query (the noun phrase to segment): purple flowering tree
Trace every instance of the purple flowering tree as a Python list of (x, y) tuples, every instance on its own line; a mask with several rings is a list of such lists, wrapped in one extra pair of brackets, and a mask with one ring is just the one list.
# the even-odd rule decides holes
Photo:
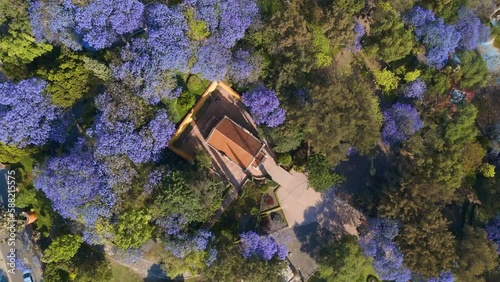
[(286, 258), (288, 251), (287, 247), (283, 244), (278, 244), (276, 240), (268, 235), (260, 237), (258, 234), (252, 231), (240, 234), (240, 242), (243, 258), (249, 258), (255, 255), (258, 259), (268, 261), (276, 256), (279, 260), (283, 260)]
[(398, 246), (392, 241), (399, 232), (399, 223), (396, 221), (383, 218), (373, 218), (368, 220), (368, 228), (359, 239), (359, 243), (366, 256), (373, 257), (373, 265), (375, 270), (383, 281), (384, 280), (400, 282), (408, 282), (411, 278), (411, 271), (406, 268), (403, 264), (403, 255)]
[(358, 52), (360, 51), (362, 47), (361, 43), (361, 39), (364, 35), (365, 33), (365, 29), (362, 23), (358, 21), (355, 22), (354, 28), (355, 38), (352, 47), (351, 46), (352, 52)]
[(179, 236), (187, 223), (185, 216), (177, 214), (173, 214), (173, 215), (168, 216), (158, 219), (155, 221), (157, 225), (163, 229), (167, 235)]
[(189, 29), (187, 22), (179, 7), (175, 7), (169, 8), (168, 6), (159, 4), (153, 4), (147, 7), (146, 18), (146, 23), (148, 27), (147, 32), (147, 39), (145, 43), (146, 50), (150, 55), (153, 62), (157, 64), (160, 70), (173, 70), (186, 71), (188, 62), (191, 55), (191, 48), (187, 33)]
[(227, 68), (231, 60), (231, 51), (214, 40), (210, 38), (207, 43), (198, 50), (197, 55), (197, 61), (193, 68), (192, 67), (192, 72), (200, 74), (204, 77), (210, 80), (214, 80), (218, 81), (222, 80), (225, 76), (227, 72)]
[(163, 69), (160, 65), (160, 61), (151, 54), (146, 41), (144, 38), (134, 38), (126, 47), (122, 49), (121, 56), (123, 63), (117, 66), (112, 66), (113, 76), (133, 88), (135, 93), (146, 101), (149, 105), (156, 105), (163, 99), (173, 99), (178, 97), (182, 91), (182, 88), (178, 87), (177, 84), (175, 73)]
[(417, 28), (427, 24), (428, 23), (433, 21), (436, 19), (434, 14), (433, 11), (425, 9), (419, 6), (415, 6), (409, 10), (403, 17), (403, 19), (406, 24)]
[(280, 125), (284, 122), (285, 118), (285, 111), (279, 107), (280, 104), (278, 99), (274, 90), (268, 89), (263, 86), (259, 86), (243, 95), (243, 103), (249, 108), (253, 118), (258, 125), (263, 124), (269, 127), (275, 127)]
[(460, 40), (458, 43), (458, 49), (463, 50), (474, 50), (478, 44), (484, 42), (488, 40), (490, 32), (490, 29), (482, 24), (479, 18), (475, 15), (468, 9), (463, 7), (458, 10), (458, 17), (459, 19), (454, 28), (461, 34)]
[(196, 55), (197, 61), (191, 72), (202, 74), (206, 79), (220, 81), (228, 74), (231, 79), (239, 82), (245, 80), (260, 69), (260, 63), (251, 60), (252, 58), (248, 52), (238, 50), (231, 59), (231, 49), (235, 46), (236, 42), (244, 37), (245, 32), (258, 17), (259, 13), (257, 5), (254, 0), (188, 0), (183, 3), (184, 7), (193, 8), (196, 20), (201, 20), (205, 22), (211, 34), (207, 41), (199, 48)]
[(133, 32), (141, 27), (143, 19), (143, 14), (144, 6), (140, 1), (134, 0), (96, 0), (91, 2), (87, 5), (82, 7), (76, 7), (75, 12), (76, 32), (82, 36), (84, 46), (97, 50), (109, 47), (115, 42), (119, 40), (122, 35)]
[(497, 245), (497, 251), (499, 255), (500, 253), (500, 216), (497, 216), (490, 224), (485, 227), (485, 229), (488, 235), (487, 238), (491, 241)]
[(445, 24), (443, 18), (435, 18), (434, 14), (430, 11), (417, 6), (415, 6), (407, 12), (407, 14), (403, 17), (406, 24), (414, 27), (416, 37), (427, 47), (426, 63), (431, 66), (435, 67), (439, 69), (445, 66), (448, 61), (449, 54), (456, 49), (461, 38), (461, 35), (454, 26)]
[(84, 224), (93, 225), (99, 217), (110, 217), (112, 208), (116, 202), (116, 197), (107, 183), (107, 177), (104, 173), (100, 162), (96, 160), (83, 139), (79, 139), (69, 153), (70, 154), (50, 158), (43, 167), (37, 169), (34, 180), (34, 185), (36, 189), (44, 192), (47, 198), (51, 200), (53, 208), (63, 217), (74, 220), (83, 220)]
[(155, 169), (154, 169), (149, 172), (146, 184), (144, 186), (144, 192), (147, 194), (151, 194), (156, 187), (159, 187), (163, 179), (163, 175), (166, 174), (166, 170), (157, 168)]
[(448, 25), (445, 24), (443, 18), (438, 18), (438, 19), (423, 26), (416, 29), (416, 34), (422, 42), (427, 48), (427, 64), (435, 67), (439, 69), (445, 66), (448, 60), (449, 54), (455, 50), (461, 37), (460, 33), (457, 32), (454, 26)]
[(188, 7), (193, 8), (196, 21), (197, 20), (203, 20), (207, 25), (208, 30), (212, 33), (216, 31), (219, 25), (219, 20), (220, 16), (217, 7), (219, 0), (185, 0), (182, 4)]
[(220, 0), (217, 6), (220, 11), (219, 33), (217, 36), (219, 43), (226, 48), (232, 48), (238, 40), (243, 38), (246, 30), (258, 17), (259, 11), (257, 4), (254, 0)]
[(140, 119), (140, 113), (133, 111), (145, 111), (146, 109), (140, 108), (136, 109), (131, 106), (129, 101), (125, 99), (121, 102), (114, 99), (108, 93), (104, 93), (96, 97), (96, 104), (100, 112), (95, 119), (93, 127), (87, 131), (88, 135), (95, 139), (95, 155), (100, 158), (118, 155), (125, 155), (135, 163), (143, 163), (156, 160), (162, 150), (166, 148), (171, 137), (175, 131), (175, 127), (173, 123), (169, 121), (165, 110), (159, 110), (151, 121), (147, 123)]
[(164, 249), (172, 253), (175, 257), (180, 258), (185, 258), (189, 254), (193, 252), (197, 252), (208, 251), (209, 244), (214, 237), (212, 232), (201, 229), (193, 234), (179, 233), (173, 236), (168, 240), (166, 240)]
[(427, 282), (454, 282), (455, 280), (454, 276), (453, 275), (450, 271), (444, 271), (446, 272), (442, 272), (439, 277), (428, 279)]
[(404, 89), (403, 90), (403, 95), (408, 98), (412, 98), (419, 99), (423, 98), (423, 95), (427, 89), (427, 87), (424, 81), (420, 79), (417, 79), (405, 85)]
[(130, 185), (138, 174), (138, 172), (133, 164), (127, 157), (114, 155), (104, 159), (102, 167), (104, 171), (107, 176), (107, 182), (110, 187), (118, 194), (122, 194), (127, 192), (131, 187)]
[(258, 78), (262, 65), (260, 57), (256, 57), (252, 56), (249, 51), (238, 49), (234, 54), (232, 59), (229, 65), (228, 71), (228, 75), (232, 81), (239, 84), (243, 84), (251, 82), (255, 82)]
[(32, 145), (37, 146), (45, 144), (48, 140), (52, 125), (52, 123), (57, 117), (56, 107), (51, 102), (51, 98), (44, 93), (47, 82), (36, 78), (32, 78), (15, 83), (9, 82), (4, 83), (0, 83), (0, 142), (21, 148)]
[(31, 2), (29, 9), (30, 22), (36, 40), (40, 41), (44, 39), (53, 44), (57, 45), (61, 44), (69, 48), (74, 51), (78, 51), (82, 49), (81, 36), (75, 32), (75, 11), (76, 7), (71, 0), (63, 0), (62, 2), (56, 1), (35, 1)]
[(419, 129), (423, 127), (423, 123), (421, 119), (417, 110), (412, 106), (407, 104), (395, 103), (392, 107), (383, 112), (385, 120), (384, 125), (382, 131), (382, 137), (383, 141), (389, 144), (393, 144), (402, 141), (406, 140), (412, 135), (418, 131)]

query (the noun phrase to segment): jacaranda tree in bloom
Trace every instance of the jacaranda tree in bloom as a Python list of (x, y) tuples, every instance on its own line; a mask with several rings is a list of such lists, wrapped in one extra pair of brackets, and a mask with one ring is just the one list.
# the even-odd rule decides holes
[(49, 137), (49, 133), (52, 125), (52, 121), (56, 119), (57, 115), (56, 107), (51, 102), (51, 98), (45, 92), (46, 82), (37, 78), (32, 78), (15, 83), (11, 82), (0, 83), (0, 142), (8, 145), (12, 145), (21, 148), (31, 145), (37, 146), (45, 144)]
[(499, 255), (500, 253), (500, 215), (498, 215), (490, 224), (486, 226), (485, 230), (486, 230), (488, 234), (487, 238), (491, 241), (497, 245), (497, 251)]
[(444, 271), (446, 272), (442, 272), (439, 277), (428, 279), (427, 282), (454, 282), (455, 280), (454, 276), (453, 275), (450, 271)]
[(107, 184), (107, 177), (103, 172), (100, 162), (94, 158), (93, 154), (86, 145), (84, 139), (79, 139), (69, 153), (65, 155), (53, 157), (48, 160), (44, 166), (37, 169), (35, 174), (34, 185), (37, 190), (42, 190), (50, 200), (55, 211), (65, 218), (75, 220), (81, 220), (84, 224), (93, 225), (99, 217), (111, 217), (111, 208), (116, 204), (116, 198), (111, 189)]
[(54, 1), (35, 1), (31, 2), (29, 9), (30, 22), (36, 40), (40, 41), (44, 39), (53, 44), (57, 45), (61, 44), (75, 51), (78, 51), (82, 49), (81, 36), (75, 32), (75, 6), (71, 0), (63, 0), (62, 2)]
[(420, 99), (424, 96), (423, 95), (427, 89), (427, 87), (424, 81), (420, 79), (417, 79), (405, 85), (404, 89), (403, 90), (403, 95), (408, 98), (413, 98)]
[(227, 67), (231, 60), (231, 51), (213, 39), (209, 39), (206, 44), (199, 49), (197, 53), (197, 61), (192, 70), (192, 72), (201, 74), (204, 77), (210, 80), (214, 80), (218, 81), (222, 80), (225, 76), (227, 71)]
[(157, 4), (153, 4), (148, 7), (146, 12), (147, 38), (144, 51), (149, 53), (153, 62), (158, 64), (159, 70), (173, 70), (186, 71), (191, 52), (190, 43), (187, 34), (189, 28), (186, 20), (179, 7), (169, 7), (165, 5)]
[(228, 69), (228, 77), (236, 83), (241, 84), (249, 83), (257, 81), (262, 64), (260, 57), (254, 56), (248, 51), (238, 49), (233, 55), (233, 57)]
[(285, 111), (279, 107), (280, 104), (275, 91), (267, 88), (263, 86), (259, 86), (248, 92), (243, 95), (243, 102), (246, 106), (250, 108), (250, 112), (254, 119), (257, 124), (264, 124), (270, 127), (275, 127), (280, 125), (284, 122), (285, 118)]
[(213, 234), (209, 231), (203, 230), (199, 230), (194, 234), (178, 233), (168, 241), (165, 245), (165, 250), (172, 252), (173, 255), (178, 258), (183, 258), (191, 252), (198, 251), (202, 251), (206, 250), (209, 245), (211, 238), (213, 238)]
[(230, 66), (231, 58), (231, 49), (235, 46), (236, 42), (244, 37), (245, 32), (258, 17), (258, 8), (254, 0), (189, 0), (184, 2), (184, 6), (193, 9), (196, 20), (201, 20), (205, 22), (211, 35), (198, 50), (196, 55), (197, 59), (197, 63), (193, 67), (192, 72), (198, 73), (210, 80), (222, 80), (225, 76), (229, 69), (229, 76), (235, 80), (248, 78), (252, 74), (253, 70), (260, 68), (259, 64), (251, 65), (256, 62), (250, 62), (249, 57), (242, 51), (237, 51), (234, 55), (234, 61)]
[(421, 128), (423, 127), (423, 123), (421, 119), (417, 110), (412, 106), (408, 104), (396, 103), (392, 107), (388, 109), (383, 113), (385, 120), (384, 125), (382, 131), (382, 137), (383, 141), (389, 144), (393, 144), (402, 141), (406, 140)]
[(403, 264), (403, 255), (398, 246), (393, 241), (399, 231), (399, 225), (397, 221), (381, 218), (371, 218), (368, 222), (368, 227), (366, 231), (359, 239), (359, 243), (366, 256), (374, 258), (373, 265), (374, 269), (382, 280), (401, 282), (408, 282), (411, 278), (411, 271), (406, 268)]
[(463, 50), (472, 50), (476, 49), (477, 45), (488, 40), (490, 33), (490, 29), (481, 23), (480, 19), (475, 15), (468, 9), (464, 7), (459, 9), (458, 14), (459, 19), (455, 26), (456, 30), (461, 34), (460, 40), (458, 43), (458, 49)]
[(80, 7), (76, 7), (75, 12), (76, 32), (82, 36), (84, 46), (97, 50), (111, 46), (115, 42), (119, 40), (121, 35), (133, 32), (141, 27), (142, 23), (144, 6), (140, 1), (134, 0), (93, 0), (88, 5)]
[(217, 7), (219, 8), (220, 12), (219, 34), (217, 36), (221, 45), (227, 48), (232, 48), (239, 39), (243, 38), (246, 30), (259, 15), (259, 10), (255, 0), (220, 0)]
[(182, 4), (190, 8), (193, 8), (196, 20), (202, 20), (205, 22), (210, 33), (214, 33), (217, 29), (219, 24), (219, 20), (220, 16), (217, 7), (219, 0), (185, 0)]
[(89, 133), (90, 136), (95, 137), (96, 143), (96, 153), (98, 157), (107, 157), (115, 155), (125, 155), (135, 163), (144, 163), (150, 161), (156, 160), (161, 150), (167, 147), (169, 141), (175, 130), (175, 126), (168, 120), (166, 112), (162, 109), (156, 116), (147, 126), (137, 129), (131, 121), (121, 122), (117, 122), (111, 126), (104, 121), (101, 114), (98, 116), (93, 128)]
[(130, 43), (122, 49), (121, 56), (123, 63), (118, 66), (112, 66), (113, 76), (134, 89), (134, 93), (145, 100), (149, 105), (156, 105), (163, 99), (174, 99), (178, 97), (183, 89), (177, 86), (175, 73), (163, 70), (160, 65), (160, 61), (155, 58), (148, 50), (146, 39), (142, 38), (133, 38)]
[(360, 51), (362, 47), (361, 43), (361, 39), (364, 35), (365, 33), (365, 29), (361, 22), (357, 21), (354, 26), (354, 32), (356, 37), (355, 38), (353, 44), (351, 48), (353, 52), (358, 52)]
[(419, 6), (415, 6), (409, 10), (403, 17), (404, 20), (406, 24), (415, 27), (420, 27), (426, 24), (435, 20), (435, 16), (433, 12), (430, 10), (425, 9)]
[(430, 11), (417, 6), (415, 6), (404, 16), (405, 24), (415, 27), (415, 36), (427, 47), (426, 63), (431, 66), (435, 67), (439, 69), (445, 66), (448, 60), (449, 54), (455, 50), (461, 37), (460, 33), (456, 31), (455, 27), (450, 25), (445, 24), (443, 18), (435, 18), (434, 14)]
[(242, 254), (244, 258), (249, 258), (255, 255), (261, 260), (270, 261), (275, 255), (279, 260), (283, 260), (287, 257), (288, 250), (286, 246), (282, 244), (278, 244), (275, 239), (267, 235), (260, 237), (256, 232), (251, 231), (244, 233), (240, 234)]

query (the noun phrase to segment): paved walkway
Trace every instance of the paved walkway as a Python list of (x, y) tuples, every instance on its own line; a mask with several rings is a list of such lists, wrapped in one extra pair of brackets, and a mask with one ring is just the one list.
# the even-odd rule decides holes
[(280, 186), (276, 191), (276, 194), (289, 225), (290, 226), (303, 225), (317, 221), (316, 219), (311, 217), (306, 218), (306, 210), (318, 204), (322, 198), (322, 194), (309, 187), (306, 174), (295, 172), (290, 173), (288, 172), (278, 165), (275, 162), (272, 158), (267, 158), (263, 164), (264, 167), (267, 172)]

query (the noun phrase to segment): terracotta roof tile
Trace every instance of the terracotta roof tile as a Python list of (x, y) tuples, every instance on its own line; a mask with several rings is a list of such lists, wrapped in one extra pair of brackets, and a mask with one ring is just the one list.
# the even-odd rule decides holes
[(252, 162), (254, 158), (261, 150), (263, 143), (254, 136), (230, 119), (225, 116), (213, 129), (208, 137), (207, 141), (211, 146), (227, 155), (230, 159), (244, 169), (246, 169)]

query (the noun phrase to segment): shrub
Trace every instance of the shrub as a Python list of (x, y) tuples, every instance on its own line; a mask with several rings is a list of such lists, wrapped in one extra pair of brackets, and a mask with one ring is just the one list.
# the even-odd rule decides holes
[(268, 184), (264, 184), (259, 187), (261, 188), (259, 188), (261, 193), (267, 193), (268, 189), (269, 191), (269, 186)]
[(188, 78), (187, 83), (187, 90), (192, 93), (196, 95), (202, 95), (206, 87), (205, 86), (203, 82), (199, 77), (195, 75), (192, 75)]
[(179, 97), (177, 101), (178, 104), (181, 109), (187, 110), (191, 108), (194, 104), (196, 101), (196, 97), (191, 92), (187, 91), (183, 91)]
[(339, 174), (331, 172), (331, 166), (326, 160), (323, 156), (317, 155), (313, 155), (310, 159), (308, 165), (308, 182), (316, 191), (320, 192), (328, 190), (331, 187), (337, 184), (341, 183), (345, 180), (343, 176)]
[(269, 206), (273, 206), (275, 203), (274, 199), (271, 195), (267, 194), (265, 194), (264, 199), (265, 204)]
[(495, 177), (495, 166), (491, 164), (487, 163), (484, 163), (480, 166), (479, 171), (484, 177), (489, 177), (487, 178), (494, 177)]
[(279, 154), (278, 157), (278, 161), (280, 165), (287, 166), (291, 164), (292, 160), (292, 158), (290, 154), (286, 153), (282, 154)]

